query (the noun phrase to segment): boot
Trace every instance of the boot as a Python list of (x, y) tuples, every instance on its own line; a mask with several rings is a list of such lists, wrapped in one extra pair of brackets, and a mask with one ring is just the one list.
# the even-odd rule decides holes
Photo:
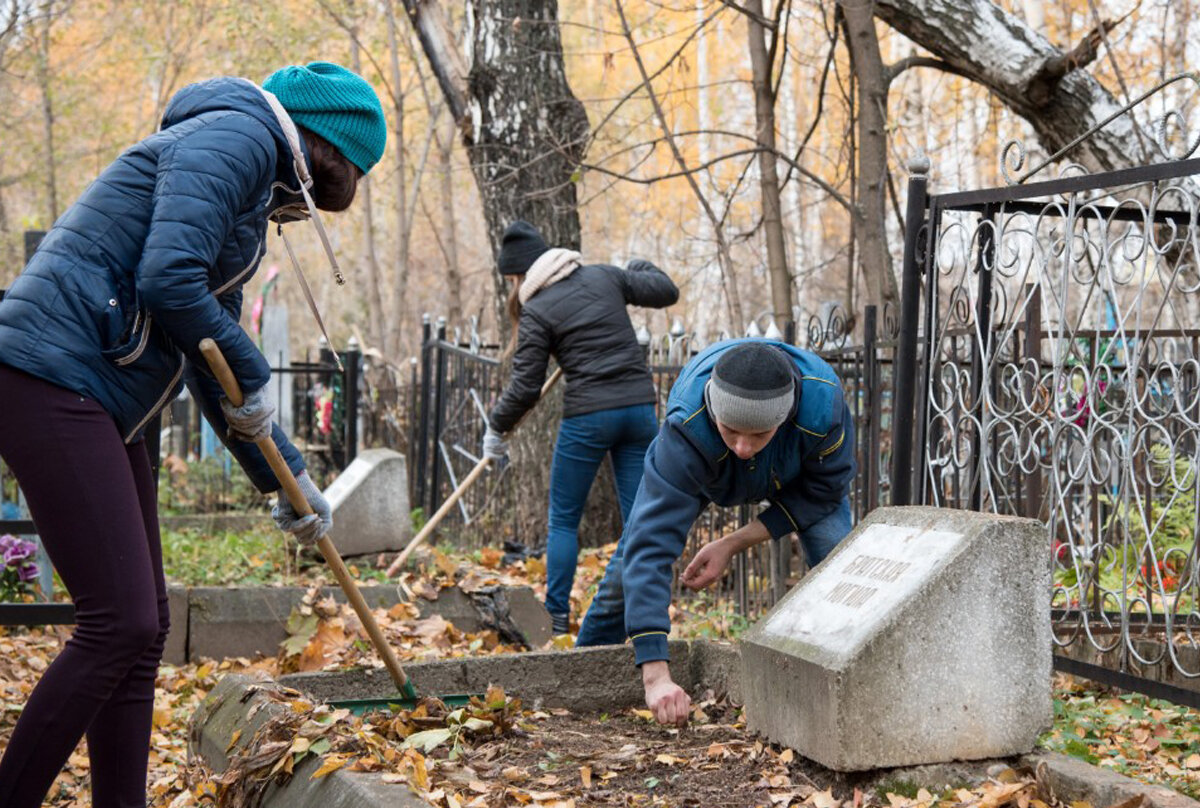
[(552, 632), (555, 636), (570, 633), (570, 621), (569, 614), (551, 614)]

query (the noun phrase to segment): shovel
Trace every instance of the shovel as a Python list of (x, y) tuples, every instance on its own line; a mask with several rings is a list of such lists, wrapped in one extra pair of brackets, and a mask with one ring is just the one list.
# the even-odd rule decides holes
[[(450, 495), (386, 570), (386, 574), (389, 578), (395, 575), (403, 566), (411, 554), (429, 538), (439, 523), (453, 508), (458, 501), (489, 466), (491, 459), (485, 456), (480, 459), (462, 482)], [(538, 401), (545, 397), (548, 391), (558, 382), (563, 372), (559, 366), (544, 383), (539, 394)], [(534, 407), (530, 407), (513, 426), (509, 433), (516, 429)]]
[[(398, 698), (333, 702), (333, 706), (348, 708), (357, 713), (393, 707), (413, 709), (419, 700), (414, 686), (388, 644), (369, 607), (347, 569), (330, 536), (326, 534), (316, 545), (353, 608), (400, 693)], [(302, 516), (314, 513), (271, 437), (267, 436), (256, 441), (296, 513)], [(240, 407), (244, 399), (239, 385), (219, 348), (212, 339), (206, 338), (200, 342), (199, 348), (230, 402)], [(471, 695), (451, 695), (438, 697), (448, 705), (464, 705), (470, 701)]]

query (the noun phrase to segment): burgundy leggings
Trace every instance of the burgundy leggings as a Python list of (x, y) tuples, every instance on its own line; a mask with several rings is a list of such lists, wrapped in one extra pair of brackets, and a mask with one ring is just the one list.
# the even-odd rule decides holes
[(0, 364), (0, 455), (16, 476), (41, 539), (76, 607), (76, 630), (31, 693), (0, 762), (0, 807), (37, 808), (84, 733), (88, 738), (93, 808), (144, 808), (155, 677), (169, 623), (153, 478), (144, 441), (125, 446), (112, 419), (95, 401)]

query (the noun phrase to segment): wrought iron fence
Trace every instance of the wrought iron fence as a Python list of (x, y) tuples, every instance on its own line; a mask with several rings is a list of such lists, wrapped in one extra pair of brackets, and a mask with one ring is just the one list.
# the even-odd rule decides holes
[(1200, 676), (1200, 586), (1195, 549), (1200, 467), (1200, 251), (1198, 224), (1200, 159), (1185, 159), (1090, 176), (1075, 166), (1056, 179), (991, 189), (925, 197), (924, 167), (917, 164), (911, 192), (904, 278), (906, 292), (900, 353), (899, 378), (911, 373), (922, 380), (914, 390), (898, 390), (896, 442), (915, 441), (916, 454), (897, 456), (893, 475), (909, 487), (896, 500), (1027, 516), (1044, 522), (1053, 565), (1052, 610), (1058, 668), (1200, 706), (1195, 680)]

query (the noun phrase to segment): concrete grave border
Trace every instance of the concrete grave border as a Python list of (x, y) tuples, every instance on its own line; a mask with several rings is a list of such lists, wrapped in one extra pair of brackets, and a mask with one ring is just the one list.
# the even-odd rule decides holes
[[(276, 654), (280, 642), (287, 638), (286, 622), (293, 608), (301, 602), (307, 589), (303, 587), (190, 587), (169, 586), (167, 591), (172, 625), (164, 649), (163, 662), (178, 665), (201, 660)], [(552, 639), (550, 617), (530, 587), (502, 587), (512, 621), (535, 649)], [(456, 587), (441, 589), (437, 600), (415, 599), (422, 619), (439, 614), (461, 631), (472, 633), (488, 629), (489, 625), (469, 594)], [(404, 600), (395, 586), (370, 585), (359, 588), (367, 602), (374, 608), (388, 608)], [(336, 587), (325, 587), (321, 592), (345, 603), (344, 594)]]
[[(530, 706), (559, 707), (600, 712), (642, 706), (642, 686), (628, 645), (587, 649), (440, 660), (406, 665), (419, 693), (481, 692), (489, 684), (498, 684)], [(878, 783), (906, 781), (935, 791), (956, 780), (982, 779), (989, 767), (1002, 763), (1033, 768), (1054, 793), (1067, 801), (1083, 800), (1102, 808), (1139, 796), (1145, 799), (1144, 808), (1200, 808), (1200, 803), (1165, 787), (1145, 785), (1130, 778), (1058, 753), (1036, 752), (1016, 758), (974, 761), (891, 769), (851, 775)], [(237, 750), (270, 715), (288, 708), (248, 689), (264, 682), (242, 674), (225, 676), (192, 716), (188, 749), (219, 773), (227, 767), (232, 732), (242, 730)], [(383, 784), (378, 775), (339, 770), (315, 782), (308, 779), (318, 763), (307, 759), (284, 789), (271, 787), (263, 803), (264, 808), (346, 808), (377, 805), (427, 808), (427, 804), (402, 785)], [(741, 703), (739, 649), (724, 643), (672, 641), (673, 674), (679, 684), (694, 693), (701, 686), (728, 694), (732, 701)], [(282, 677), (278, 682), (317, 700), (383, 697), (394, 689), (385, 671), (372, 669), (335, 673), (299, 674)], [(265, 703), (248, 722), (245, 716), (260, 703)]]

